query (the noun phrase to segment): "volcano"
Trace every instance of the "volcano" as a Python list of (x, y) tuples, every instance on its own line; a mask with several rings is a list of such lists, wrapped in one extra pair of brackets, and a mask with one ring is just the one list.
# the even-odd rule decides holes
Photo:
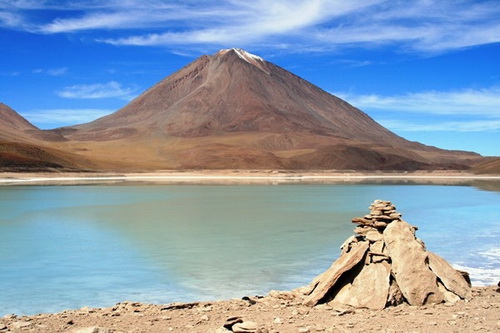
[(54, 130), (52, 134), (67, 141), (55, 144), (59, 149), (72, 151), (92, 160), (103, 168), (146, 170), (161, 169), (342, 169), (369, 170), (464, 169), (480, 156), (473, 153), (442, 150), (403, 139), (380, 125), (360, 110), (303, 79), (257, 56), (240, 49), (227, 49), (210, 56), (205, 55), (156, 84), (117, 112), (88, 123)]
[(181, 70), (168, 77), (144, 93), (118, 112), (87, 124), (74, 127), (76, 131), (67, 137), (78, 140), (107, 140), (139, 134), (184, 137), (201, 137), (234, 133), (262, 132), (281, 134), (301, 133), (307, 135), (370, 141), (378, 141), (386, 144), (395, 140), (402, 144), (404, 141), (375, 122), (364, 113), (338, 98), (283, 69), (256, 56), (239, 49), (220, 50), (215, 56), (203, 56)]

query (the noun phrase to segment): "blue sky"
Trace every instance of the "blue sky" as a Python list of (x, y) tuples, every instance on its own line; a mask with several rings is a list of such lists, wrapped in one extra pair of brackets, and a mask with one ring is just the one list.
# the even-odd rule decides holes
[(140, 0), (0, 0), (0, 101), (10, 106), (40, 128), (51, 128), (85, 122), (115, 111), (157, 82), (203, 54), (212, 54), (223, 48), (239, 47), (258, 55), (300, 76), (357, 106), (387, 128), (408, 139), (448, 149), (472, 150), (482, 154), (500, 156), (500, 1), (416, 0), (412, 1), (376, 0), (278, 0), (270, 1), (256, 0), (186, 1)]

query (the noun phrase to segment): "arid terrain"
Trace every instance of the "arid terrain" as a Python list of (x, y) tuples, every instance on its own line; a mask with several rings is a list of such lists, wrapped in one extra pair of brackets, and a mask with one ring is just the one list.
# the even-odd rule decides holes
[[(451, 151), (408, 141), (383, 127), (359, 109), (285, 70), (256, 56), (239, 49), (229, 49), (201, 57), (158, 83), (115, 113), (88, 123), (47, 130), (37, 128), (8, 106), (0, 102), (0, 185), (38, 184), (47, 185), (130, 183), (220, 183), (224, 184), (283, 183), (385, 182), (457, 184), (466, 183), (486, 189), (498, 190), (500, 159), (483, 157), (473, 152)], [(303, 300), (286, 292), (270, 292), (268, 296), (241, 295), (242, 299), (157, 305), (123, 301), (108, 308), (69, 310), (59, 313), (28, 316), (7, 315), (0, 319), (0, 332), (72, 332), (76, 333), (149, 332), (391, 332), (500, 332), (500, 294), (496, 286), (473, 288), (471, 301), (462, 300), (454, 304), (411, 306), (406, 303), (381, 310), (372, 310), (322, 304), (312, 307), (302, 305)], [(230, 318), (246, 327), (223, 329)]]
[(0, 103), (0, 170), (21, 171), (62, 170), (107, 171), (198, 170), (250, 169), (295, 170), (398, 170), (403, 171), (426, 170), (466, 170), (476, 164), (483, 162), (476, 172), (497, 173), (499, 164), (472, 152), (446, 150), (409, 141), (389, 131), (356, 107), (282, 68), (240, 49), (229, 49), (201, 57), (158, 83), (116, 112), (88, 123), (49, 130), (40, 130), (7, 106)]
[(321, 305), (311, 308), (301, 305), (298, 300), (288, 298), (286, 293), (272, 292), (264, 298), (257, 297), (211, 302), (178, 303), (159, 305), (137, 303), (130, 301), (122, 302), (107, 308), (84, 308), (77, 310), (69, 310), (54, 314), (42, 314), (31, 316), (22, 316), (8, 315), (0, 319), (0, 332), (72, 332), (76, 333), (147, 332), (196, 332), (203, 333), (230, 332), (222, 328), (229, 317), (241, 317), (244, 322), (253, 322), (263, 332), (312, 332), (498, 332), (500, 328), (500, 294), (495, 287), (474, 287), (472, 300), (468, 302), (461, 301), (454, 305), (440, 304), (436, 305), (416, 306), (401, 305), (380, 310), (337, 308), (327, 305)]

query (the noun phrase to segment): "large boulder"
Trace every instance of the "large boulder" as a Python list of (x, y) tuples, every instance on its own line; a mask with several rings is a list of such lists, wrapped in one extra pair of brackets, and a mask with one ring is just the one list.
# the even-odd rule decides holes
[(433, 271), (447, 289), (458, 296), (463, 299), (470, 299), (472, 295), (470, 286), (461, 273), (456, 270), (447, 262), (443, 258), (432, 252), (428, 252), (429, 264), (430, 269)]
[(390, 273), (391, 269), (389, 264), (385, 262), (373, 263), (364, 267), (354, 279), (352, 284), (345, 285), (332, 301), (360, 308), (366, 308), (379, 310), (385, 308), (388, 297), (390, 277)]
[(332, 264), (332, 266), (326, 271), (313, 280), (309, 286), (309, 288), (306, 292), (308, 295), (304, 301), (303, 304), (310, 306), (314, 306), (327, 295), (330, 290), (344, 273), (351, 269), (363, 259), (368, 249), (369, 243), (367, 242), (359, 242), (351, 245), (352, 247), (350, 251), (342, 254), (340, 258)]
[(392, 271), (396, 281), (403, 295), (410, 305), (423, 305), (429, 303), (441, 303), (444, 299), (443, 293), (438, 288), (436, 275), (430, 270), (427, 264), (428, 259), (428, 255), (421, 243), (416, 239), (413, 226), (404, 221), (400, 220), (389, 224), (384, 231), (384, 239), (387, 250), (392, 262)]

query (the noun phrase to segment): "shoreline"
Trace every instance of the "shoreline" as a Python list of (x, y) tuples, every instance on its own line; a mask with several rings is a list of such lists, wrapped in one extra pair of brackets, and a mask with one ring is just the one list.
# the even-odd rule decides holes
[(169, 171), (118, 173), (109, 172), (95, 173), (77, 173), (73, 172), (53, 173), (30, 173), (8, 172), (0, 173), (0, 185), (32, 184), (43, 185), (76, 184), (120, 182), (133, 183), (178, 184), (205, 184), (209, 183), (220, 184), (237, 183), (235, 184), (300, 183), (331, 184), (350, 182), (354, 183), (368, 181), (410, 181), (420, 183), (426, 183), (447, 184), (481, 180), (486, 181), (500, 181), (500, 175), (478, 175), (470, 173), (457, 171), (433, 171), (427, 172), (423, 171), (411, 172), (326, 172), (316, 171), (306, 172), (246, 170), (204, 170), (202, 171)]
[(455, 305), (444, 304), (417, 306), (411, 306), (404, 304), (387, 308), (383, 310), (374, 310), (335, 306), (328, 304), (322, 304), (311, 308), (303, 305), (301, 300), (290, 296), (289, 292), (272, 291), (266, 296), (244, 297), (237, 299), (202, 302), (159, 304), (150, 304), (127, 301), (105, 308), (92, 308), (86, 307), (76, 310), (66, 310), (58, 313), (27, 316), (6, 315), (0, 318), (0, 332), (71, 332), (75, 333), (166, 332), (191, 332), (216, 333), (231, 332), (221, 329), (228, 318), (239, 317), (246, 322), (251, 321), (263, 332), (273, 333), (284, 332), (406, 332), (460, 332), (492, 332), (500, 329), (500, 288), (490, 287), (472, 287), (473, 297), (471, 301), (458, 301)]

